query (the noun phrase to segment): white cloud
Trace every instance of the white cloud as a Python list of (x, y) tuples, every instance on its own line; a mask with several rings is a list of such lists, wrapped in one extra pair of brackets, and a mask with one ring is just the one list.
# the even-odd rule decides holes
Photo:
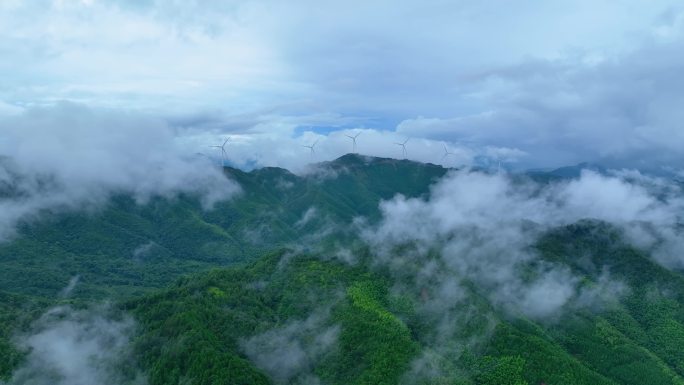
[[(684, 256), (679, 250), (684, 241), (679, 224), (684, 213), (684, 200), (681, 189), (671, 183), (664, 188), (630, 182), (616, 177), (609, 177), (586, 171), (577, 179), (545, 186), (499, 174), (491, 175), (476, 172), (455, 171), (433, 186), (429, 199), (398, 197), (380, 204), (383, 217), (379, 225), (364, 229), (363, 235), (378, 255), (378, 263), (388, 266), (398, 274), (415, 274), (419, 283), (425, 280), (428, 290), (439, 291), (434, 286), (455, 280), (470, 279), (495, 303), (506, 309), (536, 318), (553, 318), (570, 302), (592, 302), (588, 298), (605, 298), (609, 287), (621, 291), (619, 284), (611, 284), (605, 275), (599, 279), (600, 284), (589, 292), (567, 268), (538, 260), (532, 248), (539, 235), (549, 229), (587, 219), (596, 219), (609, 222), (624, 230), (627, 240), (653, 253), (655, 260), (668, 267), (679, 268), (684, 265)], [(535, 267), (523, 278), (520, 268), (534, 262)], [(433, 260), (435, 250), (441, 257)]]
[[(228, 153), (227, 160), (232, 165), (243, 168), (270, 166), (282, 167), (297, 173), (310, 173), (315, 171), (309, 164), (332, 160), (353, 151), (352, 142), (346, 135), (360, 134), (357, 139), (357, 154), (394, 158), (403, 158), (401, 147), (393, 143), (406, 141), (406, 136), (394, 132), (367, 128), (335, 129), (323, 134), (312, 131), (297, 132), (297, 123), (276, 121), (271, 124), (264, 124), (244, 130), (229, 131), (225, 134), (218, 130), (191, 130), (181, 136), (181, 140), (185, 142), (189, 148), (198, 149), (215, 158), (219, 158), (219, 152), (209, 148), (208, 145), (222, 142), (222, 138), (231, 137), (226, 147)], [(462, 144), (416, 138), (410, 138), (406, 145), (407, 151), (407, 159), (438, 164), (448, 167), (460, 167), (472, 165), (477, 155), (487, 156), (491, 149), (473, 147)], [(444, 157), (444, 148), (447, 144), (451, 155)], [(314, 154), (306, 147), (316, 142)]]
[(675, 107), (684, 99), (677, 74), (684, 63), (682, 52), (684, 32), (680, 23), (672, 26), (679, 31), (677, 38), (643, 38), (630, 50), (613, 55), (594, 63), (585, 62), (587, 51), (572, 52), (555, 59), (531, 58), (518, 63), (489, 69), (466, 81), (466, 87), (473, 93), (464, 93), (457, 98), (462, 102), (473, 101), (480, 108), (449, 118), (426, 118), (408, 119), (399, 124), (398, 131), (415, 135), (419, 133), (426, 137), (456, 140), (473, 143), (515, 147), (534, 155), (526, 161), (538, 166), (561, 165), (586, 161), (599, 161), (633, 167), (656, 167), (681, 162), (682, 158), (680, 149), (684, 144), (684, 135), (678, 124), (682, 119), (681, 109)]
[[(331, 127), (320, 127), (320, 115), (357, 122), (346, 126), (396, 130), (403, 136), (461, 143), (474, 148), (492, 147), (517, 149), (530, 154), (519, 161), (523, 165), (545, 166), (606, 158), (626, 161), (636, 158), (664, 162), (678, 160), (682, 141), (678, 128), (681, 93), (677, 80), (681, 65), (682, 13), (678, 2), (668, 0), (644, 2), (635, 0), (560, 2), (480, 2), (468, 0), (453, 2), (357, 2), (315, 4), (307, 0), (284, 3), (272, 1), (259, 2), (71, 1), (3, 1), (0, 16), (0, 69), (6, 76), (0, 82), (0, 112), (8, 107), (51, 104), (63, 100), (128, 109), (143, 109), (161, 116), (193, 114), (203, 110), (220, 110), (225, 122), (247, 115), (277, 117), (250, 125), (262, 131), (281, 132), (296, 127), (322, 133)], [(284, 159), (297, 154), (251, 132), (242, 133), (262, 146), (251, 151), (258, 161), (274, 150)]]
[(0, 200), (0, 239), (11, 234), (17, 222), (31, 219), (45, 210), (96, 208), (107, 200), (112, 194), (123, 193), (130, 194), (142, 202), (153, 196), (172, 197), (180, 193), (199, 195), (206, 208), (210, 208), (216, 201), (229, 198), (239, 191), (239, 186), (222, 175), (219, 169), (205, 159), (184, 151), (171, 128), (160, 120), (139, 115), (108, 110), (95, 110), (65, 103), (54, 108), (30, 109), (20, 115), (0, 120), (0, 152), (3, 156), (0, 165), (0, 186), (4, 195)]

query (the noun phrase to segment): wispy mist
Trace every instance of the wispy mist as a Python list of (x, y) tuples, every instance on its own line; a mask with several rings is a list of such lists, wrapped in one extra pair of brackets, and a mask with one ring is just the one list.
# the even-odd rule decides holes
[(340, 326), (328, 324), (328, 311), (319, 311), (311, 314), (305, 320), (289, 322), (282, 326), (251, 337), (242, 342), (243, 349), (248, 357), (255, 365), (265, 371), (277, 384), (312, 384), (319, 383), (318, 379), (313, 373), (314, 366), (324, 355), (332, 350), (336, 344), (340, 330)]
[(541, 236), (558, 227), (589, 219), (608, 222), (621, 231), (626, 241), (651, 253), (656, 261), (668, 267), (681, 267), (684, 256), (677, 251), (683, 239), (679, 225), (684, 206), (681, 189), (668, 180), (646, 177), (637, 172), (618, 171), (608, 176), (585, 170), (578, 179), (540, 183), (519, 175), (491, 174), (467, 171), (451, 172), (431, 188), (429, 198), (409, 198), (399, 195), (380, 204), (382, 219), (374, 226), (361, 222), (361, 234), (375, 255), (373, 263), (391, 273), (394, 283), (391, 294), (415, 299), (415, 310), (426, 331), (421, 335), (422, 353), (414, 361), (403, 381), (408, 384), (427, 378), (435, 379), (446, 373), (460, 373), (455, 361), (465, 349), (478, 349), (493, 331), (500, 313), (510, 316), (522, 316), (546, 323), (558, 322), (568, 310), (585, 309), (599, 311), (615, 303), (631, 290), (624, 282), (612, 275), (609, 266), (597, 266), (591, 283), (573, 272), (568, 265), (543, 259), (536, 247)]
[[(549, 229), (588, 218), (609, 222), (623, 229), (628, 239), (637, 245), (654, 251), (658, 261), (669, 266), (680, 264), (684, 256), (670, 253), (681, 240), (678, 225), (684, 202), (680, 196), (619, 176), (603, 176), (586, 170), (578, 179), (544, 185), (503, 175), (492, 175), (474, 172), (454, 172), (433, 187), (429, 199), (397, 197), (381, 204), (383, 219), (378, 226), (366, 229), (364, 236), (377, 252), (379, 261), (397, 271), (415, 271), (416, 279), (444, 284), (444, 279), (451, 277), (465, 278), (482, 287), (493, 302), (532, 317), (545, 317), (555, 314), (582, 290), (579, 279), (568, 268), (539, 260), (533, 247), (540, 234)], [(427, 258), (435, 254), (440, 256), (432, 262), (439, 267), (427, 271)], [(521, 267), (535, 261), (533, 271), (528, 270), (523, 278)], [(676, 186), (668, 184), (670, 191), (680, 192)], [(602, 282), (608, 285), (608, 280), (604, 278)], [(590, 294), (582, 293), (585, 298)]]
[(146, 380), (133, 360), (130, 340), (135, 330), (135, 323), (129, 316), (114, 317), (114, 312), (105, 306), (88, 310), (77, 310), (63, 305), (51, 309), (35, 322), (30, 332), (17, 336), (16, 341), (17, 345), (28, 353), (23, 363), (14, 373), (12, 379), (5, 385), (127, 385), (145, 385)]

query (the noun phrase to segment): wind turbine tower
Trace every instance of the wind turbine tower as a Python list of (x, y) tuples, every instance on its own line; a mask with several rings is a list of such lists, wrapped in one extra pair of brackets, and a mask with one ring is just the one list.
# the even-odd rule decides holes
[(406, 144), (409, 140), (411, 138), (408, 138), (402, 143), (395, 142), (395, 144), (401, 146), (402, 148), (402, 154), (405, 159), (407, 156)]
[(353, 153), (356, 153), (357, 147), (356, 138), (362, 133), (360, 132), (353, 136), (349, 135), (344, 135), (346, 136), (352, 140), (353, 144)]

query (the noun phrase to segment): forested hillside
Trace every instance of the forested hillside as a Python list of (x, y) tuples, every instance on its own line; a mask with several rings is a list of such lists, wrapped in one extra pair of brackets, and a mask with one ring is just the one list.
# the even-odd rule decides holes
[[(149, 370), (151, 384), (179, 383), (187, 377), (200, 384), (311, 383), (313, 377), (322, 383), (337, 384), (418, 383), (475, 384), (684, 384), (681, 343), (684, 337), (684, 279), (652, 263), (647, 256), (607, 238), (615, 236), (611, 229), (593, 222), (554, 230), (537, 245), (546, 260), (562, 260), (584, 273), (587, 286), (600, 280), (599, 273), (585, 270), (570, 261), (578, 246), (597, 264), (608, 258), (616, 277), (624, 278), (633, 290), (625, 298), (600, 309), (576, 309), (565, 311), (552, 322), (507, 314), (491, 306), (472, 283), (468, 298), (453, 311), (455, 333), (450, 341), (439, 340), (440, 326), (424, 307), (430, 296), (415, 285), (414, 291), (399, 295), (392, 291), (392, 277), (369, 266), (368, 255), (356, 267), (330, 260), (323, 255), (293, 255), (287, 250), (267, 255), (251, 266), (221, 270), (183, 280), (164, 292), (127, 303), (124, 307), (137, 315), (145, 331), (138, 342), (139, 353)], [(328, 333), (334, 333), (336, 342), (322, 347), (321, 343)]]
[[(102, 383), (199, 384), (684, 384), (684, 276), (656, 250), (634, 243), (633, 228), (591, 206), (590, 214), (559, 219), (557, 214), (541, 217), (530, 209), (576, 190), (561, 172), (508, 177), (475, 172), (454, 177), (444, 168), (428, 164), (348, 155), (298, 176), (277, 167), (248, 172), (227, 168), (223, 172), (240, 185), (242, 193), (207, 210), (195, 196), (158, 197), (144, 203), (119, 194), (98, 210), (47, 212), (22, 224), (14, 238), (0, 245), (0, 377), (9, 383), (41, 383), (31, 371), (37, 345), (27, 335), (45, 336), (46, 325), (110, 325), (108, 329), (131, 338), (127, 345), (114, 345), (125, 359), (116, 359)], [(104, 301), (111, 303), (94, 317), (85, 315)], [(470, 186), (493, 186), (469, 194)], [(547, 188), (560, 180), (564, 184), (548, 193)], [(55, 370), (54, 383), (65, 380)]]
[[(248, 172), (227, 168), (225, 174), (239, 183), (243, 192), (233, 199), (215, 204), (212, 209), (204, 209), (196, 197), (184, 195), (171, 199), (159, 197), (140, 204), (131, 196), (114, 196), (107, 206), (85, 212), (69, 211), (47, 212), (38, 220), (24, 222), (13, 242), (0, 243), (0, 291), (55, 297), (74, 277), (79, 276), (79, 284), (72, 295), (81, 298), (99, 298), (140, 294), (149, 289), (166, 285), (182, 274), (253, 260), (265, 252), (297, 242), (305, 236), (320, 234), (337, 224), (349, 224), (356, 216), (377, 217), (379, 201), (398, 193), (410, 196), (426, 194), (430, 185), (447, 171), (441, 167), (408, 162), (348, 155), (333, 162), (320, 164), (307, 175), (297, 176), (283, 169), (267, 168)], [(313, 239), (309, 247), (316, 248), (321, 239)]]

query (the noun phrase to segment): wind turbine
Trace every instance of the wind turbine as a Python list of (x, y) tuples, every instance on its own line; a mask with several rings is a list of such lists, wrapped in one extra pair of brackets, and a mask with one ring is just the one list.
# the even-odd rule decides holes
[(456, 155), (452, 152), (449, 152), (447, 147), (445, 143), (444, 146), (444, 154), (442, 158), (442, 161), (450, 155)]
[(227, 154), (225, 150), (225, 147), (230, 138), (226, 138), (222, 145), (217, 145), (209, 146), (213, 148), (217, 148), (221, 149), (221, 158), (222, 162), (221, 164), (222, 168), (225, 164), (225, 161)]
[(356, 138), (362, 133), (360, 132), (353, 136), (347, 135), (345, 135), (353, 141), (353, 152), (356, 153), (357, 144), (356, 143)]
[(395, 144), (401, 146), (402, 148), (402, 153), (405, 159), (407, 155), (406, 146), (406, 144), (409, 140), (411, 138), (408, 138), (402, 143), (395, 142)]
[(304, 145), (302, 146), (306, 147), (310, 149), (311, 156), (312, 156), (316, 153), (315, 152), (314, 148), (318, 141), (317, 139), (312, 145)]

